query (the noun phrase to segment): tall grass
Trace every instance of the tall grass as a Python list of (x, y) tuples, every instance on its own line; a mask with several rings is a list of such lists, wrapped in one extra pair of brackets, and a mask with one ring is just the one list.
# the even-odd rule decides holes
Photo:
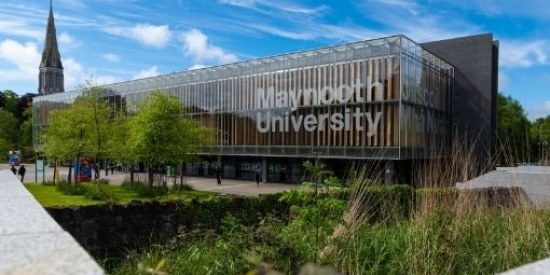
[[(320, 252), (325, 262), (336, 267), (345, 274), (491, 274), (506, 270), (550, 256), (550, 211), (546, 209), (538, 209), (528, 206), (522, 192), (511, 192), (509, 207), (496, 207), (494, 203), (495, 197), (501, 195), (496, 188), (494, 192), (456, 191), (456, 196), (441, 196), (441, 192), (424, 192), (418, 196), (409, 217), (394, 213), (386, 222), (369, 223), (369, 217), (376, 213), (372, 206), (373, 198), (368, 197), (366, 189), (374, 181), (365, 177), (367, 171), (360, 171), (355, 177), (355, 186), (342, 219), (342, 223), (336, 226), (332, 237), (327, 239), (327, 245)], [(433, 158), (422, 163), (414, 173), (416, 185), (435, 189), (452, 186), (457, 182), (464, 182), (486, 171), (484, 167), (491, 167), (493, 156), (488, 156), (489, 163), (480, 168), (481, 161), (471, 145), (464, 142), (458, 142), (453, 145), (450, 157), (445, 159)], [(398, 205), (383, 205), (391, 209), (399, 209)]]

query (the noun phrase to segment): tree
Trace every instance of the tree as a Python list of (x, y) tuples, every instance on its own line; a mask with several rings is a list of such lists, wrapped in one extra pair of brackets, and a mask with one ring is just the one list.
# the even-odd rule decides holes
[(540, 160), (547, 160), (549, 156), (550, 134), (550, 116), (543, 118), (539, 118), (532, 123), (531, 130), (530, 135), (531, 133), (531, 141), (532, 155)]
[(528, 120), (521, 104), (510, 96), (505, 97), (503, 94), (498, 94), (497, 105), (497, 130), (498, 146), (501, 152), (500, 159), (501, 163), (504, 164), (509, 165), (513, 163), (528, 160), (530, 155), (530, 122)]
[(155, 165), (159, 165), (178, 164), (182, 162), (190, 160), (194, 156), (200, 146), (208, 144), (212, 139), (212, 131), (202, 126), (194, 120), (188, 117), (181, 115), (182, 109), (182, 105), (176, 97), (170, 96), (158, 91), (153, 91), (140, 107), (140, 109), (136, 116), (131, 119), (130, 128), (129, 148), (131, 148), (132, 159), (137, 162), (142, 162), (146, 164), (148, 168), (148, 183), (151, 189), (153, 185), (153, 169)]
[(6, 99), (4, 94), (1, 90), (0, 92), (0, 109), (4, 109), (5, 107), (5, 105)]
[(29, 119), (29, 114), (33, 114), (25, 111), (32, 106), (32, 102), (33, 98), (37, 96), (37, 94), (28, 93), (18, 98), (16, 106), (16, 112), (14, 115), (20, 122), (21, 123)]
[(0, 109), (0, 155), (6, 156), (9, 150), (14, 149), (15, 143), (17, 139), (17, 121), (13, 115), (13, 114), (5, 110)]
[(23, 113), (24, 120), (19, 127), (19, 131), (17, 143), (22, 152), (22, 159), (28, 159), (34, 156), (34, 153), (32, 141), (32, 107), (29, 105)]
[(4, 99), (4, 109), (9, 112), (13, 114), (16, 118), (17, 116), (17, 105), (19, 96), (14, 92), (13, 91), (8, 89), (3, 91)]
[[(107, 153), (107, 134), (110, 128), (109, 107), (103, 98), (101, 89), (97, 87), (89, 87), (82, 93), (68, 109), (62, 110), (55, 110), (50, 113), (49, 124), (43, 135), (44, 146), (43, 150), (45, 155), (52, 160), (76, 162), (80, 163), (81, 158), (92, 158), (97, 162), (101, 160)], [(71, 178), (71, 170), (69, 170), (69, 183)], [(74, 175), (76, 183), (78, 175)]]
[(131, 131), (130, 126), (131, 117), (127, 115), (123, 109), (119, 111), (115, 112), (112, 121), (112, 125), (110, 133), (110, 137), (107, 141), (108, 152), (108, 156), (110, 159), (125, 165), (131, 165), (130, 174), (130, 180), (133, 185), (134, 177), (133, 162), (129, 140)]

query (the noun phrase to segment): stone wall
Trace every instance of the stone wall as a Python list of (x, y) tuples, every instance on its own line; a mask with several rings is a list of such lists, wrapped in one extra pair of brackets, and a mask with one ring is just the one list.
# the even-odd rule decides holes
[(128, 250), (147, 248), (152, 244), (164, 242), (177, 234), (178, 230), (207, 229), (218, 229), (222, 218), (229, 213), (240, 219), (244, 224), (253, 225), (260, 221), (261, 217), (270, 212), (279, 217), (285, 219), (288, 212), (288, 207), (279, 203), (277, 194), (258, 198), (253, 197), (217, 198), (205, 201), (193, 200), (174, 202), (144, 202), (134, 201), (126, 205), (97, 205), (76, 207), (54, 208), (46, 208), (50, 215), (67, 231), (94, 257), (102, 259), (111, 258), (123, 258)]

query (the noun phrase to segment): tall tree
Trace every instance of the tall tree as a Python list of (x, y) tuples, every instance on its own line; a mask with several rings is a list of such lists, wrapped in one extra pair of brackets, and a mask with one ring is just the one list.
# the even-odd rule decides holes
[[(78, 97), (72, 105), (66, 109), (62, 110), (57, 110), (50, 112), (49, 124), (43, 135), (44, 145), (43, 152), (50, 160), (69, 161), (76, 161), (80, 163), (81, 158), (89, 158), (99, 162), (107, 153), (107, 139), (110, 125), (109, 112), (109, 107), (104, 99), (101, 88), (96, 87), (89, 87), (89, 89), (84, 91), (82, 95)], [(78, 176), (75, 174), (75, 182)]]
[(499, 93), (497, 104), (497, 131), (498, 143), (501, 154), (500, 157), (501, 164), (509, 165), (516, 162), (524, 162), (529, 160), (530, 154), (530, 123), (520, 103), (510, 96), (505, 96)]
[(0, 109), (4, 109), (5, 107), (6, 98), (3, 92), (1, 90), (0, 93)]
[(182, 105), (176, 97), (170, 96), (158, 91), (153, 91), (140, 107), (140, 109), (136, 116), (132, 118), (130, 125), (131, 133), (129, 143), (134, 161), (146, 163), (148, 169), (148, 183), (151, 188), (153, 185), (153, 169), (155, 165), (160, 165), (179, 164), (194, 157), (198, 149), (202, 145), (206, 145), (212, 141), (212, 131), (206, 127), (202, 126), (196, 121), (186, 116), (182, 116)]
[(112, 123), (113, 127), (110, 128), (109, 137), (107, 141), (108, 154), (108, 158), (112, 160), (120, 163), (124, 165), (130, 165), (131, 167), (130, 172), (131, 182), (133, 185), (134, 179), (134, 174), (133, 167), (134, 161), (132, 157), (131, 150), (129, 142), (130, 134), (130, 124), (131, 118), (123, 111), (116, 111), (112, 119)]
[(17, 121), (13, 115), (13, 114), (5, 110), (0, 109), (0, 156), (3, 156), (2, 161), (6, 155), (7, 156), (9, 150), (15, 149), (15, 145), (17, 138), (18, 133), (17, 132)]
[(8, 89), (3, 91), (4, 99), (4, 109), (9, 112), (13, 114), (16, 118), (17, 116), (17, 105), (19, 97), (16, 93), (11, 90)]

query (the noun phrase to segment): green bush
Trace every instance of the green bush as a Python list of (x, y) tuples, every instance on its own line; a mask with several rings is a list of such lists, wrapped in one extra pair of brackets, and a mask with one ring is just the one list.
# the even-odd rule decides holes
[(108, 199), (110, 197), (106, 191), (101, 185), (92, 183), (93, 184), (88, 184), (86, 187), (86, 191), (84, 195), (86, 199), (87, 198), (93, 200), (100, 201), (104, 201)]
[(70, 184), (66, 182), (58, 182), (56, 186), (57, 190), (66, 195), (75, 196), (85, 195), (86, 191), (86, 187), (84, 184), (80, 183), (76, 183)]
[[(147, 269), (154, 269), (171, 274), (245, 274), (252, 269), (261, 261), (273, 264), (275, 268), (289, 274), (293, 273), (301, 263), (294, 250), (285, 246), (277, 235), (280, 228), (280, 221), (266, 221), (257, 228), (243, 226), (240, 220), (229, 215), (224, 215), (220, 220), (219, 232), (211, 230), (198, 230), (183, 232), (173, 239), (170, 245), (164, 246), (156, 246), (141, 254), (132, 253), (126, 262), (112, 270), (108, 270), (110, 274), (139, 274)], [(158, 266), (163, 260), (167, 264)]]

